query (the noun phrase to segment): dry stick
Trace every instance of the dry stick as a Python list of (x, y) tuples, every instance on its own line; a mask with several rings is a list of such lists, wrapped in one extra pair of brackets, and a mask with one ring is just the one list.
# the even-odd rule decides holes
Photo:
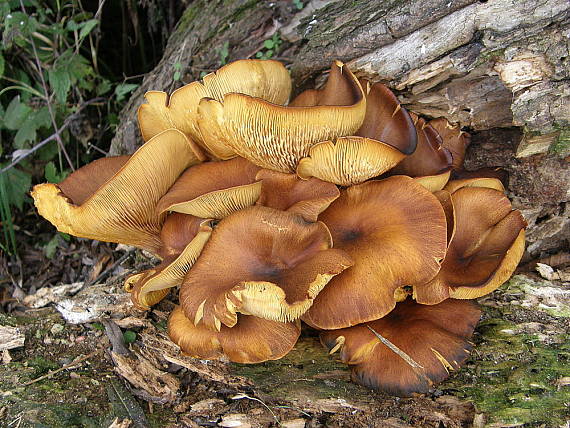
[[(7, 166), (0, 170), (0, 173), (3, 173), (16, 165), (42, 147), (56, 138), (56, 133), (54, 133), (30, 149), (26, 151), (26, 153), (20, 156)], [(63, 125), (59, 128), (58, 132), (60, 133), (68, 127), (73, 119), (78, 116), (81, 111), (84, 108), (89, 105), (104, 101), (104, 98), (99, 97), (88, 101), (82, 104), (78, 109), (78, 111), (69, 116), (65, 121)]]
[(423, 367), (412, 359), (410, 356), (400, 349), (390, 341), (382, 336), (371, 327), (367, 324), (366, 326), (380, 341), (382, 343), (399, 356), (406, 362), (419, 377), (425, 381), (430, 385), (432, 383), (425, 373), (424, 367)]
[[(41, 65), (33, 36), (29, 39), (33, 49), (36, 64), (42, 85), (47, 101), (47, 105), (53, 127), (55, 131), (55, 136), (56, 140), (68, 163), (72, 171), (75, 171), (73, 164), (65, 148), (62, 140), (58, 130), (57, 124), (55, 120), (55, 116), (52, 109), (51, 104), (49, 100), (50, 96), (43, 74)], [(24, 6), (23, 0), (20, 0), (20, 4), (23, 14), (28, 15)]]
[(97, 350), (89, 354), (71, 362), (65, 365), (60, 368), (50, 372), (40, 377), (22, 384), (21, 386), (25, 387), (45, 379), (49, 378), (58, 373), (80, 363), (96, 355), (100, 351)]

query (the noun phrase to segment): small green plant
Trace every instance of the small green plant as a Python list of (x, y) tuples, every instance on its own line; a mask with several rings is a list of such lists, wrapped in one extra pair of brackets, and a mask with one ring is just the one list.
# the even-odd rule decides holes
[(176, 62), (173, 67), (175, 71), (173, 76), (173, 80), (175, 81), (179, 81), (180, 80), (182, 76), (181, 73), (182, 65), (180, 62)]
[[(0, 196), (0, 219), (3, 232), (0, 236), (0, 247), (9, 254), (15, 254), (17, 249), (14, 228), (15, 217), (30, 201), (28, 193), (33, 182), (43, 181), (60, 182), (72, 171), (93, 158), (91, 147), (101, 150), (89, 143), (94, 131), (84, 132), (90, 128), (86, 113), (88, 106), (98, 105), (96, 115), (111, 128), (118, 122), (116, 114), (129, 95), (139, 85), (122, 81), (115, 83), (101, 73), (100, 68), (106, 66), (98, 56), (97, 48), (100, 36), (98, 15), (85, 10), (79, 0), (60, 0), (55, 2), (47, 0), (0, 1), (0, 31), (2, 35), (0, 46)], [(57, 234), (44, 249), (48, 254), (61, 237)]]
[(273, 57), (280, 47), (282, 43), (282, 41), (278, 33), (275, 33), (270, 39), (266, 39), (263, 43), (263, 49), (256, 53), (256, 58), (261, 59), (269, 59)]
[(227, 40), (219, 50), (220, 60), (221, 65), (223, 65), (227, 64), (227, 62), (229, 55), (229, 43)]
[(299, 10), (302, 10), (304, 7), (304, 5), (302, 1), (300, 0), (293, 0), (293, 3), (295, 7)]

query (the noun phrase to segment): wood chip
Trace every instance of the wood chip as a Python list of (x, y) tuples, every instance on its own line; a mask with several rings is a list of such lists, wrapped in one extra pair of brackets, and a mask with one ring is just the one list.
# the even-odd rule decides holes
[(25, 342), (25, 337), (19, 328), (8, 326), (0, 326), (0, 351), (8, 350), (23, 347)]

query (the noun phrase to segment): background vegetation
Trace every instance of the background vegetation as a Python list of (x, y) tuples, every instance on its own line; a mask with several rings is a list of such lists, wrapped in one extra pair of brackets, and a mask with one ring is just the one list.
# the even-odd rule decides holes
[[(32, 185), (42, 181), (59, 182), (72, 171), (96, 158), (106, 154), (121, 109), (128, 96), (139, 84), (145, 72), (150, 71), (160, 58), (168, 37), (186, 3), (160, 0), (95, 1), (83, 0), (11, 0), (0, 2), (0, 29), (2, 36), (0, 52), (0, 218), (2, 225), (0, 248), (7, 256), (18, 257), (24, 230), (35, 236), (38, 223), (28, 194)], [(42, 248), (48, 257), (53, 256), (57, 246), (70, 239), (67, 235), (50, 233), (45, 240), (33, 244)]]

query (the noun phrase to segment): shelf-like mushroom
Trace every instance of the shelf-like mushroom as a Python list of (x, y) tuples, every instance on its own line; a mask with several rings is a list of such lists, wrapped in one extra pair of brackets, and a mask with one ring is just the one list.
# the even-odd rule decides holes
[(260, 168), (243, 158), (236, 158), (226, 161), (208, 162), (192, 167), (185, 171), (158, 203), (157, 211), (161, 213), (169, 211), (183, 213), (202, 218), (210, 218), (221, 219), (238, 210), (255, 204), (261, 193), (261, 181), (256, 179), (256, 175)]
[(180, 303), (187, 317), (196, 324), (202, 323), (211, 329), (220, 330), (222, 324), (232, 328), (236, 324), (238, 312), (275, 321), (285, 322), (297, 319), (309, 308), (318, 294), (333, 277), (352, 265), (352, 260), (344, 251), (332, 248), (332, 240), (329, 230), (322, 222), (308, 223), (300, 215), (259, 206), (244, 209), (223, 219), (214, 230), (200, 257), (186, 276), (180, 290)]
[(201, 162), (202, 155), (200, 149), (189, 140), (180, 131), (170, 129), (155, 136), (130, 157), (106, 158), (86, 166), (76, 171), (59, 184), (46, 183), (35, 186), (32, 193), (38, 212), (61, 231), (75, 236), (132, 245), (145, 249), (157, 254), (161, 245), (159, 234), (165, 215), (157, 213), (155, 209), (159, 200), (187, 167)]
[(416, 283), (418, 279), (425, 278), (419, 282), (427, 282), (437, 274), (446, 251), (446, 218), (438, 199), (431, 193), (408, 177), (399, 176), (377, 181), (371, 181), (342, 190), (340, 197), (318, 217), (330, 228), (335, 248), (346, 251), (354, 260), (354, 266), (332, 279), (316, 298), (312, 306), (301, 319), (314, 327), (324, 329), (342, 328), (380, 318), (393, 310), (397, 300), (395, 294), (400, 287)]
[(327, 208), (333, 201), (339, 197), (340, 193), (337, 187), (333, 184), (314, 178), (306, 180), (301, 180), (294, 174), (281, 173), (272, 170), (262, 169), (256, 174), (256, 180), (262, 180), (262, 190), (256, 204), (276, 209), (296, 213), (302, 216), (306, 221), (313, 222), (317, 221), (318, 215)]
[(260, 98), (269, 102), (282, 105), (286, 103), (289, 98), (291, 90), (291, 81), (288, 71), (280, 62), (271, 60), (240, 60), (227, 65), (212, 73), (205, 76), (202, 82), (196, 81), (179, 88), (170, 95), (161, 91), (150, 91), (145, 94), (147, 102), (139, 107), (138, 114), (138, 120), (141, 133), (145, 141), (165, 130), (171, 128), (179, 129), (188, 136), (220, 159), (227, 159), (236, 155), (232, 150), (218, 141), (214, 140), (205, 145), (198, 127), (198, 106), (202, 98), (210, 98), (221, 101), (227, 93), (238, 93)]
[(220, 359), (247, 364), (279, 359), (286, 355), (294, 346), (300, 334), (300, 321), (288, 322), (278, 322), (240, 314), (235, 325), (231, 328), (222, 325), (219, 331), (213, 331), (202, 325), (195, 325), (185, 315), (181, 307), (177, 306), (171, 314), (168, 323), (168, 333), (173, 342), (179, 345), (184, 353), (193, 357), (203, 359)]
[(512, 275), (524, 252), (524, 231), (526, 223), (521, 213), (512, 209), (510, 201), (503, 193), (494, 189), (482, 187), (463, 187), (451, 194), (453, 218), (455, 232), (451, 239), (445, 259), (437, 276), (425, 284), (417, 283), (413, 288), (414, 298), (421, 304), (436, 304), (450, 297), (460, 299), (473, 299), (489, 293), (497, 288)]
[(212, 232), (212, 221), (176, 213), (169, 215), (161, 232), (161, 240), (164, 244), (161, 248), (162, 262), (155, 267), (130, 276), (125, 282), (125, 290), (131, 293), (131, 299), (134, 305), (141, 309), (147, 309), (159, 302), (167, 295), (170, 289), (181, 284), (186, 274), (197, 259)]
[(325, 88), (316, 95), (316, 105), (306, 106), (286, 106), (277, 105), (262, 99), (236, 93), (228, 93), (222, 101), (211, 99), (202, 99), (199, 106), (199, 128), (207, 146), (214, 144), (222, 144), (232, 149), (239, 155), (262, 167), (282, 172), (294, 172), (300, 159), (309, 155), (309, 147), (316, 143), (352, 134), (362, 125), (366, 110), (366, 100), (359, 82), (349, 69), (337, 60), (333, 65)]
[(451, 371), (458, 370), (469, 355), (471, 347), (469, 340), (480, 317), (480, 311), (474, 303), (450, 299), (437, 305), (431, 306), (418, 304), (409, 299), (398, 304), (394, 310), (384, 318), (344, 329), (321, 332), (322, 344), (332, 353), (340, 350), (340, 360), (352, 367), (352, 380), (367, 387), (400, 396), (409, 396), (415, 393), (426, 393), (434, 383), (440, 382), (449, 376)]

